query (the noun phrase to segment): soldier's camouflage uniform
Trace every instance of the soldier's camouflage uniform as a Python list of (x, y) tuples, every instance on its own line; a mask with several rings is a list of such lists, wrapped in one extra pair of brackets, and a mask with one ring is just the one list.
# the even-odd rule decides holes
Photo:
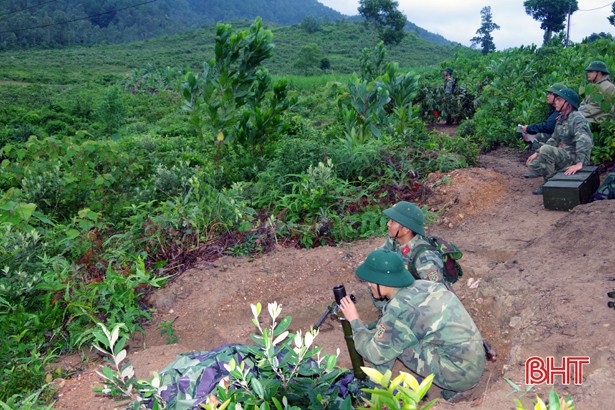
[(452, 76), (448, 76), (450, 77), (445, 78), (444, 87), (444, 93), (446, 97), (450, 97), (453, 93), (454, 87), (454, 80)]
[[(589, 123), (598, 123), (609, 117), (613, 118), (613, 112), (604, 112), (601, 107), (601, 104), (592, 100), (591, 84), (585, 88), (589, 91), (579, 107), (579, 112), (587, 119)], [(609, 75), (603, 74), (602, 78), (594, 84), (594, 87), (603, 95), (613, 103), (615, 98), (615, 85), (612, 83)]]
[[(160, 393), (169, 409), (181, 410), (196, 409), (202, 409), (201, 404), (206, 403), (210, 394), (215, 392), (216, 386), (225, 378), (229, 376), (227, 366), (232, 358), (238, 364), (243, 363), (247, 371), (258, 375), (259, 367), (254, 351), (263, 349), (257, 346), (230, 344), (207, 351), (197, 351), (178, 355), (176, 359), (165, 367), (160, 373), (162, 386), (167, 387)], [(339, 395), (330, 403), (332, 408), (342, 408), (341, 403), (348, 394), (358, 395), (360, 385), (350, 370), (342, 370), (336, 379), (329, 379), (332, 389), (337, 388)], [(314, 360), (308, 359), (300, 364), (298, 372), (300, 376), (317, 374), (325, 370)], [(278, 358), (283, 361), (284, 352), (280, 351)], [(151, 408), (151, 403), (146, 403), (146, 408)]]
[(351, 322), (356, 350), (375, 368), (382, 372), (392, 368), (396, 359), (401, 360), (405, 366), (424, 377), (434, 373), (434, 384), (444, 389), (461, 392), (471, 389), (479, 380), (485, 367), (485, 356), (480, 332), (458, 298), (441, 284), (421, 280), (417, 280), (412, 286), (398, 289), (389, 302), (384, 305), (382, 315), (375, 329), (369, 330), (359, 318)]
[(556, 123), (555, 129), (551, 137), (538, 150), (539, 156), (528, 164), (528, 168), (536, 174), (549, 178), (556, 174), (559, 171), (566, 167), (580, 162), (584, 165), (589, 165), (591, 153), (593, 146), (593, 137), (587, 121), (579, 111), (573, 111), (565, 118), (559, 117)]
[(555, 110), (555, 108), (551, 107), (549, 115), (547, 119), (541, 123), (531, 124), (527, 126), (527, 134), (533, 134), (535, 137), (535, 141), (532, 142), (531, 146), (531, 150), (534, 152), (538, 150), (542, 144), (546, 142), (551, 136), (554, 131), (557, 119), (559, 112)]
[[(429, 250), (425, 250), (416, 258), (415, 265), (416, 271), (421, 279), (427, 280), (435, 282), (439, 282), (443, 280), (443, 272), (444, 264), (440, 255), (437, 251)], [(402, 257), (406, 269), (413, 272), (409, 264), (413, 249), (420, 245), (427, 245), (432, 246), (422, 236), (417, 234), (407, 243), (400, 245), (396, 239), (387, 236), (386, 242), (378, 249), (390, 250), (397, 253)]]

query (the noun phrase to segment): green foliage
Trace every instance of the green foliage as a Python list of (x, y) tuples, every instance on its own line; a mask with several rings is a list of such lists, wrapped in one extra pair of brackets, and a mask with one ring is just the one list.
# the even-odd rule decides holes
[(104, 361), (112, 366), (102, 366), (101, 371), (96, 373), (103, 379), (103, 387), (96, 387), (92, 390), (98, 393), (108, 395), (116, 399), (128, 399), (132, 400), (129, 407), (136, 410), (143, 408), (142, 404), (147, 400), (152, 402), (155, 410), (164, 408), (164, 401), (160, 395), (161, 391), (160, 378), (156, 372), (150, 380), (137, 380), (134, 375), (134, 367), (126, 361), (127, 352), (124, 348), (128, 335), (120, 335), (120, 329), (124, 327), (123, 323), (114, 324), (113, 330), (109, 331), (103, 323), (96, 323), (101, 328), (93, 334), (97, 343), (92, 346), (106, 356)]
[(413, 113), (412, 104), (417, 95), (419, 76), (411, 72), (402, 73), (397, 63), (384, 63), (386, 52), (384, 45), (381, 41), (373, 51), (363, 50), (361, 73), (364, 79), (353, 75), (345, 85), (334, 85), (333, 91), (338, 93), (338, 104), (340, 115), (346, 129), (346, 138), (356, 140), (358, 144), (363, 143), (373, 136), (379, 138), (383, 137), (383, 133), (395, 130), (402, 134), (406, 132), (407, 124), (411, 122)]
[(47, 405), (42, 405), (38, 404), (41, 397), (42, 393), (45, 393), (47, 385), (43, 388), (27, 396), (22, 398), (21, 395), (15, 395), (7, 399), (6, 401), (0, 400), (0, 408), (4, 410), (53, 410), (53, 404)]
[[(361, 410), (365, 410), (369, 408), (384, 409), (419, 409), (418, 405), (426, 395), (433, 381), (433, 375), (429, 375), (419, 384), (414, 376), (405, 372), (401, 372), (395, 379), (391, 380), (392, 373), (389, 369), (383, 374), (376, 370), (366, 367), (362, 367), (363, 371), (367, 374), (371, 381), (376, 384), (376, 388), (365, 388), (361, 390), (371, 395), (369, 399), (364, 399), (365, 403), (368, 407), (357, 407)], [(436, 403), (436, 398), (424, 406), (420, 407), (421, 410), (426, 410)]]
[(387, 45), (394, 45), (399, 44), (405, 35), (404, 28), (406, 21), (406, 17), (397, 9), (398, 5), (398, 1), (388, 0), (360, 0), (358, 11), (377, 32), (380, 39)]
[[(546, 404), (536, 393), (536, 398), (533, 409), (536, 410), (573, 410), (575, 406), (571, 396), (561, 397), (555, 392), (554, 388), (551, 388), (548, 396), (548, 400)], [(524, 390), (510, 379), (504, 377), (504, 380), (511, 386), (512, 390), (505, 396), (507, 397), (513, 394), (516, 394), (515, 402), (516, 404), (516, 410), (525, 410), (525, 408), (520, 400), (534, 389), (535, 385), (528, 385)]]
[(329, 20), (337, 20), (343, 17), (340, 13), (317, 2), (306, 2), (299, 0), (287, 0), (273, 3), (263, 0), (245, 2), (238, 0), (215, 0), (204, 3), (199, 0), (187, 0), (178, 2), (173, 0), (157, 0), (156, 5), (142, 4), (128, 4), (115, 0), (96, 1), (92, 0), (85, 0), (76, 7), (68, 0), (59, 0), (39, 3), (35, 8), (26, 0), (15, 0), (8, 4), (2, 6), (2, 14), (12, 16), (3, 20), (0, 36), (0, 49), (63, 47), (70, 45), (90, 45), (98, 43), (115, 43), (140, 40), (184, 31), (188, 28), (224, 21), (252, 19), (259, 14), (266, 21), (289, 25), (300, 22), (304, 16), (320, 16)]
[(306, 31), (307, 33), (312, 34), (321, 30), (322, 26), (322, 22), (317, 18), (313, 16), (308, 16), (304, 17), (300, 24), (302, 29)]
[(166, 343), (168, 344), (172, 344), (177, 343), (178, 339), (179, 339), (177, 335), (174, 333), (173, 325), (174, 321), (178, 318), (175, 318), (175, 319), (168, 321), (162, 323), (157, 326), (157, 329), (160, 330), (160, 335), (162, 336), (166, 335)]
[(180, 78), (181, 72), (177, 69), (169, 66), (162, 68), (155, 67), (148, 63), (145, 67), (134, 69), (121, 83), (123, 88), (133, 94), (142, 94), (140, 93), (156, 94), (163, 90), (171, 91), (179, 89), (181, 83)]
[(294, 65), (296, 69), (303, 71), (303, 75), (307, 75), (315, 72), (322, 67), (320, 67), (322, 52), (320, 48), (317, 44), (313, 43), (308, 43), (300, 49), (297, 53), (297, 58)]
[[(311, 329), (303, 335), (301, 331), (293, 334), (288, 331), (292, 318), (284, 317), (278, 322), (282, 307), (275, 302), (267, 305), (272, 324), (266, 326), (260, 322), (261, 304), (251, 305), (253, 316), (252, 321), (259, 333), (250, 335), (256, 345), (251, 351), (254, 355), (257, 368), (252, 372), (245, 367), (245, 362), (237, 363), (233, 359), (225, 366), (229, 373), (223, 384), (219, 384), (202, 407), (208, 409), (242, 408), (247, 405), (265, 409), (284, 409), (325, 408), (330, 405), (339, 408), (351, 409), (351, 395), (344, 400), (338, 397), (339, 392), (330, 386), (347, 371), (336, 367), (337, 355), (321, 355), (319, 347), (312, 346), (319, 330)], [(150, 380), (137, 380), (134, 376), (134, 369), (132, 365), (124, 362), (127, 354), (124, 348), (127, 337), (119, 335), (123, 324), (116, 324), (111, 332), (103, 324), (98, 323), (102, 331), (95, 332), (96, 343), (94, 347), (107, 356), (104, 360), (112, 366), (103, 366), (102, 371), (97, 373), (103, 378), (103, 387), (94, 390), (115, 398), (127, 398), (132, 400), (129, 408), (138, 409), (146, 402), (154, 408), (164, 408), (166, 404), (161, 396), (161, 378), (156, 372)]]
[(437, 86), (423, 85), (418, 94), (416, 101), (420, 106), (420, 117), (425, 121), (433, 123), (443, 120), (448, 124), (458, 124), (465, 120), (470, 119), (474, 116), (475, 111), (476, 97), (465, 87), (457, 87), (450, 95), (446, 95), (444, 85)]
[(125, 120), (126, 114), (126, 108), (123, 100), (122, 89), (118, 86), (110, 87), (105, 95), (104, 95), (102, 103), (98, 110), (98, 116), (103, 125), (104, 132), (108, 135), (112, 134), (119, 129)]
[(543, 39), (543, 44), (546, 44), (551, 39), (551, 35), (564, 29), (566, 17), (578, 10), (578, 4), (577, 0), (524, 0), (524, 6), (527, 14), (536, 20), (541, 22), (541, 27), (545, 32)]
[(276, 206), (277, 211), (285, 210), (288, 214), (286, 220), (291, 223), (301, 221), (312, 221), (316, 218), (322, 210), (326, 210), (336, 205), (338, 196), (335, 193), (343, 190), (344, 183), (335, 176), (332, 160), (328, 160), (326, 164), (320, 162), (315, 166), (310, 166), (305, 174), (294, 175), (298, 180), (289, 183), (290, 189), (290, 193), (282, 196)]
[(250, 335), (258, 347), (251, 352), (256, 356), (257, 369), (253, 373), (244, 367), (245, 362), (237, 363), (233, 360), (227, 366), (230, 375), (226, 384), (217, 387), (215, 398), (211, 397), (203, 407), (208, 409), (238, 408), (246, 406), (262, 409), (282, 409), (297, 410), (307, 408), (352, 408), (350, 395), (344, 400), (338, 398), (338, 389), (331, 389), (332, 383), (346, 372), (336, 367), (337, 356), (320, 354), (320, 348), (312, 345), (318, 333), (318, 329), (311, 329), (304, 334), (300, 331), (293, 335), (287, 330), (292, 319), (286, 317), (277, 322), (278, 318), (281, 313), (281, 306), (275, 302), (268, 305), (268, 311), (271, 318), (271, 325), (267, 328), (260, 322), (261, 304), (251, 305), (253, 316), (252, 321), (259, 333)]
[(269, 140), (275, 138), (285, 127), (282, 115), (293, 103), (287, 96), (287, 81), (279, 81), (274, 85), (268, 72), (261, 64), (272, 55), (271, 32), (263, 29), (260, 17), (250, 28), (232, 35), (232, 26), (218, 23), (215, 50), (215, 58), (208, 63), (199, 77), (188, 71), (182, 89), (185, 107), (191, 114), (191, 123), (201, 136), (211, 135), (207, 143), (221, 144), (226, 141), (235, 140), (255, 153), (262, 154)]
[(594, 146), (592, 153), (591, 161), (595, 164), (608, 163), (615, 160), (615, 120), (607, 119), (594, 129), (593, 133), (594, 141)]

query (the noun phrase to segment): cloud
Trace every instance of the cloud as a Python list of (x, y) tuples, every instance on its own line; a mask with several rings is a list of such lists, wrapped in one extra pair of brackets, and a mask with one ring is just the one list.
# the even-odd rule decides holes
[[(490, 0), (488, 5), (486, 0), (440, 0), (428, 2), (424, 0), (398, 0), (399, 8), (406, 16), (408, 20), (429, 31), (437, 33), (450, 40), (458, 42), (464, 45), (470, 45), (470, 39), (474, 36), (481, 23), (480, 10), (487, 5), (491, 6), (492, 20), (502, 28), (492, 33), (497, 48), (502, 49), (524, 45), (541, 44), (544, 32), (540, 27), (540, 23), (526, 14), (523, 4), (523, 0)], [(570, 32), (570, 40), (577, 42), (595, 32), (607, 32), (614, 33), (615, 28), (606, 19), (611, 13), (610, 3), (607, 7), (598, 8), (605, 5), (605, 0), (579, 0), (579, 11), (572, 14)], [(359, 0), (318, 0), (322, 3), (347, 15), (357, 15)]]

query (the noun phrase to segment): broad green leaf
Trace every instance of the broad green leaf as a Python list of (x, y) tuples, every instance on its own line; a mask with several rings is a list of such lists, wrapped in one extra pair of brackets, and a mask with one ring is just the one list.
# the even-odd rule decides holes
[(255, 377), (251, 379), (251, 382), (252, 388), (259, 398), (264, 399), (264, 389), (262, 385), (259, 380)]
[(290, 325), (292, 321), (292, 317), (290, 316), (285, 316), (276, 327), (273, 334), (274, 337), (278, 336), (278, 335), (287, 330), (287, 329)]
[(388, 383), (386, 384), (382, 384), (383, 378), (383, 374), (381, 373), (377, 370), (372, 368), (362, 366), (361, 369), (372, 381), (383, 386), (383, 387), (387, 387)]

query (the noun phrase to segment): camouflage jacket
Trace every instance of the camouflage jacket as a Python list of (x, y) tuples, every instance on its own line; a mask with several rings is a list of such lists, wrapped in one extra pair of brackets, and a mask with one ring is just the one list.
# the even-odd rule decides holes
[(453, 77), (449, 77), (445, 79), (444, 86), (444, 92), (447, 97), (452, 95), (454, 90), (454, 86), (455, 82)]
[[(443, 270), (444, 264), (440, 255), (437, 251), (430, 250), (426, 250), (416, 257), (414, 264), (416, 271), (421, 279), (427, 280), (435, 282), (439, 282), (443, 280)], [(422, 236), (417, 234), (408, 242), (402, 245), (399, 244), (396, 239), (387, 237), (386, 242), (379, 248), (397, 252), (403, 259), (406, 269), (411, 270), (409, 266), (412, 250), (419, 245), (429, 244)]]
[(392, 368), (396, 359), (401, 360), (405, 366), (424, 377), (434, 373), (434, 383), (442, 388), (457, 391), (464, 391), (473, 387), (480, 378), (485, 366), (485, 356), (480, 332), (458, 298), (441, 284), (421, 280), (417, 280), (413, 285), (396, 291), (389, 302), (384, 305), (381, 316), (375, 329), (369, 330), (359, 318), (351, 322), (356, 349), (375, 368), (382, 372)]
[(558, 117), (554, 132), (551, 137), (547, 140), (545, 144), (565, 149), (574, 163), (580, 162), (584, 165), (589, 165), (593, 143), (593, 137), (588, 122), (582, 114), (578, 111), (571, 111), (566, 118)]
[(615, 85), (612, 83), (609, 75), (604, 75), (599, 81), (594, 84), (589, 84), (586, 88), (587, 95), (583, 100), (579, 109), (582, 115), (591, 123), (600, 122), (609, 117), (612, 117), (615, 110), (615, 105), (611, 108), (611, 113), (603, 111), (599, 102), (595, 101), (592, 97), (592, 90), (594, 89), (601, 94), (609, 99), (612, 104), (615, 104)]

